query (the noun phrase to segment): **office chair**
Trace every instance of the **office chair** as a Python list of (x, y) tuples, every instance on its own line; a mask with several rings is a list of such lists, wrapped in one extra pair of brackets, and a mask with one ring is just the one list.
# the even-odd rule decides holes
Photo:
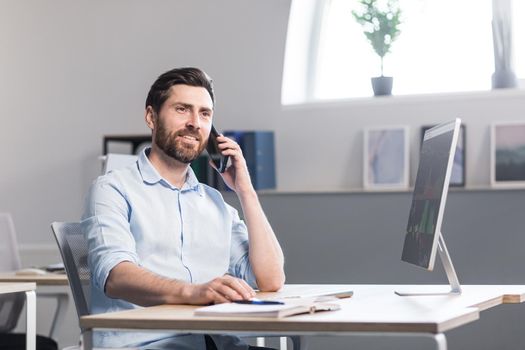
[[(0, 213), (0, 241), (5, 242), (0, 247), (0, 270), (4, 272), (15, 271), (21, 268), (20, 258), (17, 249), (17, 244), (14, 226), (10, 213)], [(23, 307), (25, 302), (25, 298), (23, 293), (18, 293), (14, 294), (0, 295), (0, 333), (7, 333), (12, 331), (16, 326)]]
[[(5, 349), (25, 349), (25, 334), (20, 334), (12, 333), (17, 324), (25, 303), (25, 298), (22, 292), (13, 294), (0, 295), (0, 350)], [(15, 228), (11, 215), (8, 213), (0, 213), (0, 246), (0, 271), (5, 272), (11, 272), (21, 269), (21, 263), (19, 254)], [(37, 349), (57, 349), (57, 345), (54, 338), (58, 323), (63, 319), (65, 310), (67, 307), (68, 294), (59, 292), (53, 293), (46, 293), (38, 292), (37, 297), (49, 297), (57, 300), (57, 305), (48, 336), (37, 335)]]
[[(65, 269), (67, 274), (79, 321), (81, 316), (89, 315), (90, 291), (90, 272), (87, 259), (88, 255), (88, 246), (82, 232), (81, 227), (79, 222), (54, 222), (51, 226), (59, 249), (62, 257)], [(82, 337), (79, 345), (65, 348), (64, 350), (82, 349)], [(131, 348), (118, 348), (122, 350), (134, 350)], [(80, 327), (82, 336), (84, 333), (84, 328)], [(102, 350), (102, 348), (95, 349)]]

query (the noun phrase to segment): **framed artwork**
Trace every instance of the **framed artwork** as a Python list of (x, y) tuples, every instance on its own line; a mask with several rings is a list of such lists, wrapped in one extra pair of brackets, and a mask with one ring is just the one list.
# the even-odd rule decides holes
[(409, 151), (408, 147), (409, 129), (405, 126), (399, 126), (397, 127), (382, 127), (366, 128), (364, 131), (364, 155), (363, 178), (363, 185), (366, 190), (385, 190), (408, 189), (409, 179)]
[(491, 127), (491, 185), (495, 187), (525, 187), (525, 122), (509, 122), (507, 123), (494, 123)]
[[(461, 124), (460, 131), (458, 138), (456, 149), (454, 157), (454, 161), (449, 185), (453, 187), (464, 187), (466, 182), (466, 126), (463, 124)], [(422, 145), (423, 138), (426, 130), (431, 129), (434, 125), (430, 126), (421, 126), (421, 141), (420, 145)]]

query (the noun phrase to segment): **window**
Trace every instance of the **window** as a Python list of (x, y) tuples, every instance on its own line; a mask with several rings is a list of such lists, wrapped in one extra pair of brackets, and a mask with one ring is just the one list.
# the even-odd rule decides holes
[[(525, 22), (523, 21), (523, 17), (525, 14), (525, 2), (521, 0), (513, 1), (512, 6), (513, 39), (514, 57), (514, 64), (515, 70), (517, 75), (522, 81), (525, 80), (525, 43), (523, 39), (525, 36)], [(522, 84), (521, 88), (525, 87)]]
[[(494, 68), (491, 21), (492, 17), (492, 0), (399, 0), (402, 16), (401, 34), (393, 44), (391, 51), (384, 59), (384, 75), (394, 77), (393, 95), (491, 90), (491, 78)], [(362, 28), (352, 16), (352, 10), (360, 8), (357, 0), (310, 0), (311, 16), (309, 29), (295, 32), (310, 38), (308, 50), (295, 54), (299, 59), (291, 60), (293, 50), (290, 46), (296, 39), (291, 31), (293, 23), (301, 11), (306, 12), (304, 6), (298, 8), (297, 3), (304, 5), (303, 0), (293, 0), (291, 9), (283, 85), (283, 104), (298, 103), (307, 101), (372, 96), (370, 77), (380, 76), (380, 59), (375, 53), (363, 34)], [(515, 69), (519, 76), (525, 77), (525, 44), (516, 40), (525, 30), (525, 25), (515, 17), (525, 11), (525, 3), (515, 0), (513, 4), (514, 54)], [(292, 79), (286, 75), (293, 63), (301, 62), (305, 73), (301, 78), (297, 75)], [(308, 21), (303, 13), (303, 26)], [(295, 93), (294, 98), (289, 98), (292, 89)], [(517, 62), (524, 62), (518, 67)]]

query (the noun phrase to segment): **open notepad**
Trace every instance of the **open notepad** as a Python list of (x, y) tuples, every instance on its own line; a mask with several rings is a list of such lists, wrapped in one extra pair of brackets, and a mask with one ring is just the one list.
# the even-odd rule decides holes
[(264, 305), (242, 304), (230, 303), (218, 304), (199, 308), (194, 311), (195, 316), (237, 317), (255, 317), (280, 318), (299, 314), (312, 313), (323, 311), (340, 310), (340, 305), (336, 303), (321, 302), (313, 300), (304, 300), (300, 302), (292, 302), (279, 305)]

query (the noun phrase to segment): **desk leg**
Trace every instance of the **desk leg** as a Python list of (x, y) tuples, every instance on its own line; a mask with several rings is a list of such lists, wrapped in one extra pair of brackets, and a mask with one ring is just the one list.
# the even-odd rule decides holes
[(92, 330), (84, 330), (82, 333), (82, 344), (81, 349), (84, 350), (93, 350), (93, 334)]
[(65, 317), (65, 313), (66, 313), (69, 301), (68, 294), (55, 294), (57, 301), (56, 310), (53, 318), (49, 333), (51, 338), (55, 339), (56, 335), (56, 331), (57, 325), (62, 324)]
[(290, 337), (292, 341), (292, 346), (293, 350), (307, 350), (307, 344), (306, 337), (304, 336), (290, 336)]
[(279, 339), (280, 343), (279, 350), (287, 350), (287, 337), (280, 337)]
[(447, 350), (447, 343), (445, 335), (442, 333), (438, 333), (440, 334), (435, 334), (433, 337), (436, 343), (436, 349), (439, 350)]
[(36, 350), (36, 296), (34, 291), (25, 291), (26, 297), (26, 350)]

